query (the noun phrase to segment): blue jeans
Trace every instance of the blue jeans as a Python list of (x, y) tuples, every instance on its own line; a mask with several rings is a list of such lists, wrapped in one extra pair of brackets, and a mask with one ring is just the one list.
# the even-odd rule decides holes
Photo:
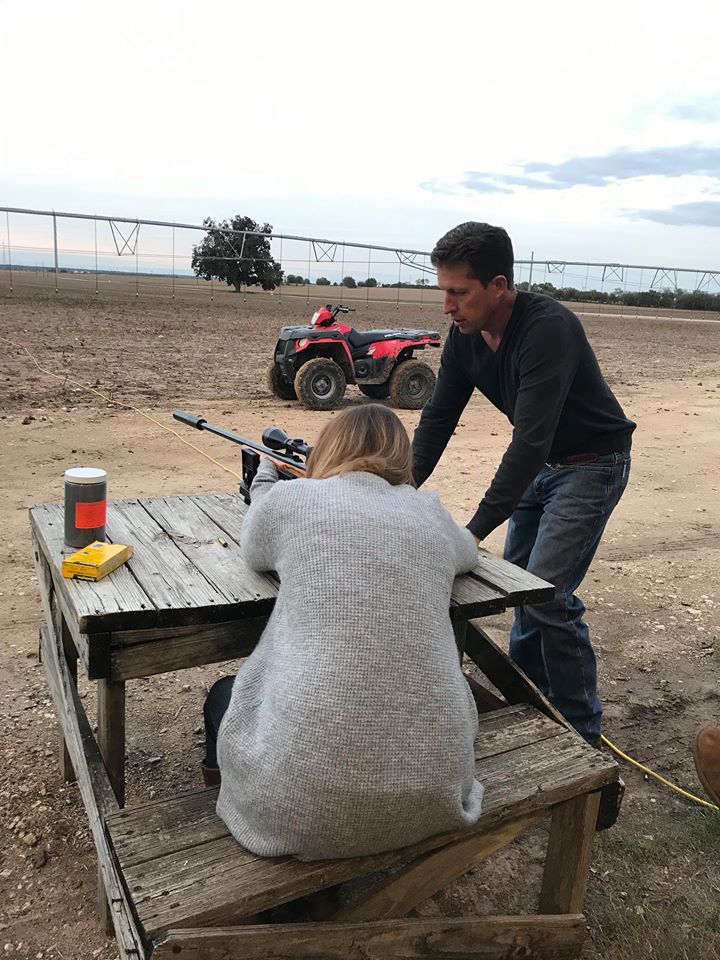
[(510, 635), (510, 656), (583, 737), (594, 744), (600, 737), (602, 708), (597, 691), (596, 659), (584, 618), (585, 606), (575, 594), (591, 563), (610, 515), (625, 490), (630, 468), (630, 453), (613, 453), (592, 462), (572, 465), (546, 464), (525, 491), (510, 519), (504, 549), (505, 559), (552, 583), (556, 589), (554, 600), (546, 604), (517, 607)]

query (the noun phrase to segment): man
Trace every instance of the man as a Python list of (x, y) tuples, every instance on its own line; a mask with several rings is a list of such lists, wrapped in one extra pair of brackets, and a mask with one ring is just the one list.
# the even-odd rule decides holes
[(555, 599), (547, 604), (517, 608), (510, 636), (510, 655), (587, 741), (599, 746), (602, 708), (597, 693), (596, 660), (583, 614), (586, 608), (575, 594), (587, 571), (611, 513), (625, 489), (629, 473), (631, 436), (636, 424), (628, 419), (603, 377), (578, 317), (552, 298), (513, 289), (513, 247), (505, 229), (471, 221), (453, 228), (437, 244), (431, 256), (444, 297), (444, 312), (452, 319), (433, 396), (423, 411), (414, 438), (414, 477), (419, 486), (430, 476), (446, 446), (474, 389), (480, 390), (513, 424), (512, 438), (491, 483), (468, 526), (478, 543), (509, 517), (504, 558), (556, 585)]

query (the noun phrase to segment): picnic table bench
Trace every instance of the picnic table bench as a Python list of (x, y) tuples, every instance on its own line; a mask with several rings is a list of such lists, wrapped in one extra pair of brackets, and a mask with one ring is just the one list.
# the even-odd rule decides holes
[[(600, 794), (615, 789), (619, 779), (615, 761), (585, 744), (475, 620), (524, 603), (548, 601), (553, 586), (481, 550), (474, 571), (455, 579), (450, 611), (459, 648), (483, 673), (468, 679), (481, 715), (475, 768), (486, 789), (483, 814), (473, 829), (431, 838), (413, 846), (375, 856), (303, 863), (291, 857), (259, 858), (237, 844), (215, 812), (216, 789), (202, 790), (125, 809), (125, 685), (128, 680), (249, 655), (260, 637), (279, 590), (276, 576), (252, 572), (241, 557), (240, 532), (246, 507), (239, 495), (226, 494), (117, 501), (108, 503), (107, 540), (134, 545), (132, 560), (96, 584), (63, 579), (63, 509), (61, 504), (40, 504), (29, 511), (44, 623), (40, 631), (40, 652), (62, 732), (61, 766), (66, 779), (77, 779), (98, 855), (101, 903), (114, 928), (123, 959), (176, 958), (183, 960), (280, 957), (573, 957), (580, 951), (586, 928), (582, 911)], [(415, 907), (545, 817), (552, 818), (537, 916), (431, 919), (406, 917)], [(367, 893), (338, 907), (328, 923), (242, 923), (243, 919), (316, 891), (380, 870), (385, 874)], [(76, 688), (78, 659), (97, 686), (97, 737)]]

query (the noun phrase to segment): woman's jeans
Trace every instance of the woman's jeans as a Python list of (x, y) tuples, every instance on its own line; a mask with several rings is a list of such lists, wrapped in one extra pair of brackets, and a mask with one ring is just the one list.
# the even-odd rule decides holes
[(230, 675), (222, 678), (214, 683), (208, 694), (203, 709), (204, 716), (206, 752), (203, 762), (206, 767), (217, 768), (218, 764), (216, 752), (218, 733), (221, 721), (229, 706), (235, 675)]
[(552, 583), (556, 589), (554, 600), (546, 604), (517, 607), (510, 635), (510, 656), (583, 737), (591, 743), (599, 743), (602, 709), (597, 690), (596, 659), (584, 618), (585, 606), (575, 594), (591, 563), (610, 515), (625, 490), (630, 468), (630, 453), (613, 453), (588, 463), (570, 465), (546, 464), (527, 488), (510, 519), (504, 549), (505, 559)]

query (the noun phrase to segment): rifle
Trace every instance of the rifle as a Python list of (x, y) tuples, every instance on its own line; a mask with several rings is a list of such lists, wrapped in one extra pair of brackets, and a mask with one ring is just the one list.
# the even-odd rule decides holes
[(260, 464), (260, 454), (264, 455), (276, 465), (280, 480), (289, 480), (304, 476), (306, 471), (306, 459), (312, 449), (304, 440), (290, 438), (285, 431), (277, 427), (267, 427), (262, 433), (262, 443), (258, 443), (211, 424), (203, 417), (180, 410), (174, 410), (173, 418), (189, 426), (208, 431), (240, 445), (242, 449), (242, 480), (238, 488), (246, 503), (250, 504), (250, 487)]

